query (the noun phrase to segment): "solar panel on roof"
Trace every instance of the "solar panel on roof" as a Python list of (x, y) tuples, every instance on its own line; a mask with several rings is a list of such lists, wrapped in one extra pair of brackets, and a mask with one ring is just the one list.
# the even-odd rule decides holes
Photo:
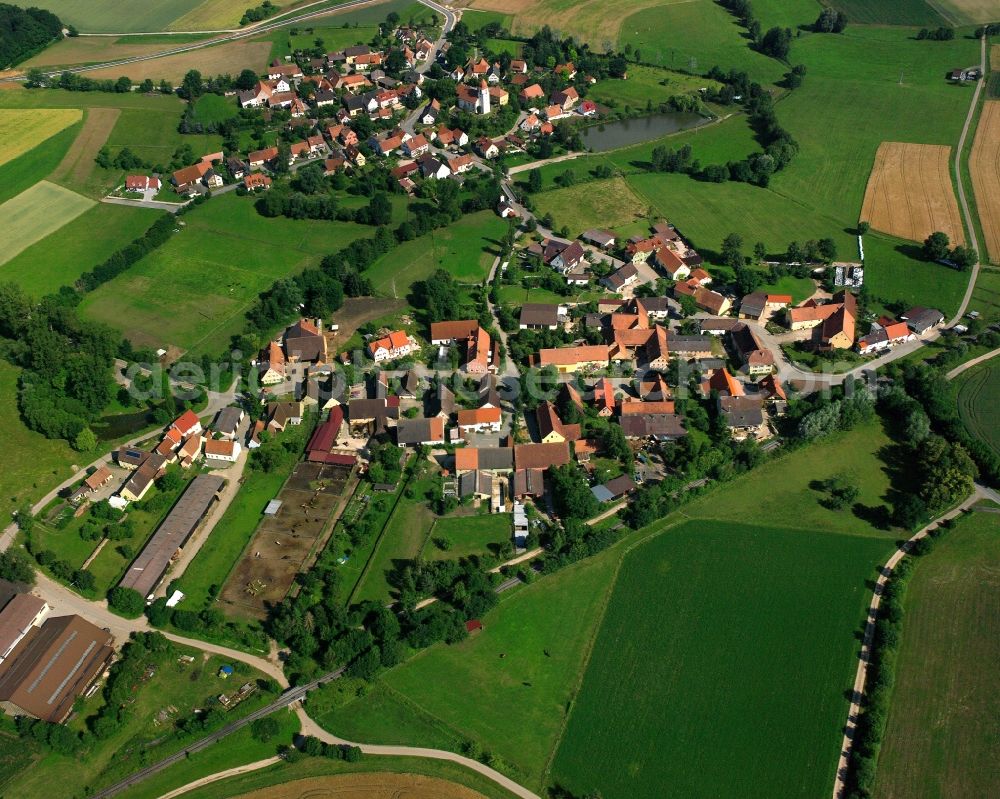
[(125, 454), (129, 457), (138, 458), (142, 456), (142, 452), (138, 450), (128, 450)]

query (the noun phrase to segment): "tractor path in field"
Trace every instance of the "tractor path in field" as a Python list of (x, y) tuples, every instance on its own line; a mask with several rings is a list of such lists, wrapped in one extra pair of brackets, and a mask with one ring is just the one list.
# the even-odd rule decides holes
[(865, 692), (872, 643), (882, 594), (895, 567), (910, 550), (915, 542), (925, 537), (943, 521), (952, 519), (982, 500), (998, 501), (997, 492), (976, 483), (972, 494), (958, 506), (929, 523), (897, 548), (880, 569), (868, 611), (857, 669), (852, 691), (852, 696), (844, 732), (832, 795), (832, 799), (843, 799), (846, 795), (846, 780), (852, 748)]

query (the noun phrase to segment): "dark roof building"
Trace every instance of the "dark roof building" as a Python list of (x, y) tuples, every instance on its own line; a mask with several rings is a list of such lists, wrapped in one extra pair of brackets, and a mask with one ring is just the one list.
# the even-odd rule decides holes
[(619, 421), (626, 438), (653, 438), (659, 440), (674, 440), (685, 436), (687, 432), (683, 425), (682, 418), (676, 414), (664, 413), (655, 413), (651, 414), (639, 414), (623, 416)]
[(944, 321), (944, 315), (939, 310), (917, 306), (909, 310), (901, 317), (915, 333), (920, 334), (933, 327), (940, 324)]
[(225, 482), (224, 478), (214, 475), (198, 475), (191, 483), (149, 540), (139, 555), (133, 562), (118, 586), (135, 590), (144, 597), (150, 597), (163, 578), (173, 557), (185, 545), (216, 499)]
[(559, 323), (559, 306), (555, 304), (537, 303), (522, 304), (519, 322), (520, 327), (528, 329), (543, 328), (554, 329)]
[(114, 654), (112, 635), (78, 616), (64, 616), (47, 619), (40, 627), (33, 627), (0, 666), (0, 705), (9, 714), (30, 716), (54, 723), (63, 723), (70, 714), (77, 697), (83, 695), (109, 664)]

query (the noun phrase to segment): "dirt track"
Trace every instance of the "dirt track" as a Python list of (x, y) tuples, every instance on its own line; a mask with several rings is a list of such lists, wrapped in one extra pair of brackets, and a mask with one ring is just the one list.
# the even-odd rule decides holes
[(463, 786), (435, 778), (412, 774), (374, 773), (362, 773), (312, 778), (276, 785), (241, 795), (237, 799), (483, 799), (481, 794)]
[(69, 150), (50, 177), (53, 181), (69, 180), (76, 185), (84, 184), (93, 170), (96, 156), (109, 137), (121, 113), (119, 108), (92, 107), (87, 110), (84, 124)]
[(976, 202), (985, 240), (983, 245), (991, 261), (1000, 263), (1000, 100), (989, 100), (984, 104), (969, 162)]
[(867, 186), (860, 217), (875, 229), (902, 238), (922, 242), (931, 232), (944, 231), (953, 243), (965, 243), (965, 236), (949, 171), (949, 156), (951, 148), (945, 145), (927, 145), (884, 141), (879, 147)]

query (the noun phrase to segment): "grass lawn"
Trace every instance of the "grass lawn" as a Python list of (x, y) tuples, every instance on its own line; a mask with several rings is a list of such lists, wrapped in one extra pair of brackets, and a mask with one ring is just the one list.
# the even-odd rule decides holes
[(205, 94), (196, 100), (194, 109), (196, 121), (205, 124), (218, 123), (238, 115), (238, 108), (232, 97), (228, 98), (217, 94)]
[(82, 112), (78, 109), (49, 109), (41, 112), (24, 109), (2, 109), (0, 113), (0, 141), (5, 142), (0, 149), (0, 166), (18, 157), (60, 131), (82, 120)]
[(0, 255), (0, 265), (19, 254), (23, 250), (52, 233), (82, 214), (94, 205), (94, 201), (56, 184), (43, 180), (11, 199), (0, 205), (0, 218), (4, 218), (5, 238), (3, 251)]
[(137, 345), (165, 346), (170, 344), (199, 353), (219, 353), (227, 346), (230, 336), (242, 330), (244, 312), (259, 294), (278, 278), (296, 273), (356, 238), (371, 235), (372, 229), (351, 223), (333, 223), (315, 220), (266, 219), (257, 214), (251, 198), (240, 198), (231, 193), (213, 199), (183, 217), (184, 226), (172, 239), (121, 275), (85, 296), (80, 308), (83, 317), (115, 326)]
[(599, 789), (604, 796), (655, 797), (664, 796), (816, 797), (829, 790), (836, 764), (846, 703), (844, 692), (853, 677), (857, 645), (853, 635), (861, 623), (870, 594), (865, 584), (891, 548), (886, 541), (735, 523), (692, 522), (657, 537), (627, 555), (552, 766), (551, 780), (578, 794)]
[(881, 304), (899, 302), (908, 308), (917, 305), (938, 308), (949, 318), (957, 309), (964, 295), (970, 275), (942, 265), (925, 261), (916, 256), (920, 248), (910, 242), (871, 232), (864, 237), (865, 257), (865, 280), (872, 294)]
[(498, 54), (504, 53), (508, 53), (514, 58), (518, 58), (522, 55), (523, 46), (523, 42), (507, 39), (486, 39), (485, 47)]
[(0, 732), (0, 790), (4, 789), (19, 773), (28, 768), (40, 755), (39, 746), (32, 741), (20, 738), (14, 730), (13, 723), (5, 724)]
[(977, 279), (969, 306), (969, 311), (979, 311), (984, 322), (991, 323), (1000, 321), (1000, 269), (994, 268), (981, 268)]
[(119, 795), (125, 799), (156, 799), (166, 793), (189, 783), (199, 778), (245, 764), (265, 759), (274, 755), (279, 745), (291, 742), (300, 729), (300, 721), (293, 711), (287, 709), (278, 711), (271, 716), (279, 722), (280, 728), (278, 734), (268, 742), (263, 743), (253, 737), (250, 728), (246, 727), (224, 739), (221, 746), (213, 746), (189, 756), (179, 763), (151, 777)]
[[(744, 30), (733, 15), (711, 0), (694, 0), (690, 2), (663, 3), (625, 16), (620, 24), (619, 45), (629, 44), (640, 51), (643, 61), (698, 73), (706, 72), (713, 65), (747, 71), (754, 79), (764, 82), (778, 81), (785, 70), (778, 62), (750, 49)], [(799, 22), (812, 22), (819, 10), (812, 13), (812, 19), (803, 19)], [(755, 13), (760, 14), (755, 4)]]
[(983, 511), (963, 516), (927, 556), (918, 559), (906, 591), (904, 620), (891, 705), (879, 760), (874, 797), (920, 796), (979, 797), (991, 794), (1000, 780), (1000, 698), (995, 685), (995, 667), (1000, 655), (1000, 579), (1000, 539), (997, 535), (997, 515)]
[(791, 240), (803, 241), (832, 236), (840, 253), (851, 255), (856, 251), (856, 239), (844, 231), (844, 227), (833, 219), (777, 192), (741, 183), (728, 182), (719, 184), (698, 182), (685, 175), (641, 173), (627, 176), (627, 183), (645, 202), (654, 206), (681, 231), (710, 263), (718, 263), (718, 254), (723, 239), (732, 231), (742, 235), (749, 250), (756, 241), (763, 241), (769, 252), (783, 252)]
[(0, 415), (0, 435), (5, 443), (0, 450), (0, 516), (6, 525), (12, 511), (25, 500), (36, 502), (55, 485), (72, 476), (71, 464), (83, 467), (92, 457), (74, 452), (65, 441), (47, 439), (40, 434), (29, 430), (22, 422), (17, 411), (17, 386), (20, 370), (6, 361), (0, 359), (0, 406), (6, 410)]
[(541, 216), (551, 212), (556, 229), (568, 225), (571, 237), (576, 237), (585, 230), (596, 227), (613, 229), (644, 220), (649, 205), (634, 193), (624, 178), (616, 177), (605, 180), (591, 181), (566, 188), (543, 192), (535, 195), (537, 212)]
[(426, 279), (438, 268), (447, 270), (458, 282), (480, 284), (486, 277), (499, 249), (499, 242), (508, 224), (491, 211), (482, 211), (464, 216), (453, 224), (396, 247), (369, 267), (365, 272), (378, 294), (405, 297), (415, 282)]
[[(352, 763), (320, 757), (304, 759), (293, 764), (283, 762), (259, 771), (231, 778), (184, 793), (185, 799), (224, 799), (277, 786), (287, 786), (275, 790), (297, 791), (294, 781), (317, 776), (363, 773), (370, 774), (388, 773), (425, 775), (467, 786), (488, 799), (510, 799), (513, 795), (492, 781), (458, 764), (424, 758), (376, 756)], [(157, 799), (170, 786), (186, 784), (185, 780), (160, 781), (163, 776), (176, 773), (170, 769), (135, 788), (120, 795), (127, 799)], [(193, 778), (203, 774), (209, 774), (226, 767), (209, 765), (205, 758), (208, 753), (218, 750), (230, 753), (237, 751), (232, 747), (215, 747), (192, 756), (187, 762), (196, 766), (183, 772)], [(335, 790), (335, 782), (322, 792)], [(155, 786), (148, 791), (143, 788), (147, 786)], [(305, 795), (314, 795), (314, 790)]]
[(810, 278), (798, 278), (787, 274), (776, 282), (761, 286), (758, 290), (775, 294), (790, 294), (795, 305), (799, 304), (813, 295), (816, 291), (816, 284)]
[(606, 296), (606, 292), (597, 289), (585, 291), (568, 296), (564, 296), (541, 288), (526, 289), (519, 285), (506, 284), (500, 287), (499, 296), (501, 302), (519, 306), (525, 303), (541, 303), (586, 302)]
[(418, 556), (435, 521), (435, 515), (428, 505), (428, 494), (436, 484), (428, 464), (424, 461), (416, 465), (417, 472), (408, 482), (379, 538), (367, 569), (351, 597), (352, 604), (368, 600), (389, 600), (394, 592), (386, 578), (398, 560), (411, 560)]
[(113, 253), (144, 233), (161, 212), (147, 209), (98, 203), (58, 230), (23, 250), (0, 267), (0, 277), (5, 280), (12, 280), (36, 298), (58, 290), (62, 286), (72, 286), (82, 273), (100, 264)]
[(588, 99), (616, 108), (627, 106), (635, 108), (645, 108), (650, 101), (655, 106), (667, 101), (671, 96), (682, 94), (695, 94), (703, 87), (718, 87), (717, 83), (699, 76), (639, 65), (631, 65), (625, 80), (610, 78), (599, 82), (591, 87), (587, 95)]
[[(0, 166), (0, 203), (4, 203), (34, 186), (39, 180), (53, 171), (60, 163), (82, 127), (82, 123), (78, 123), (57, 133), (19, 157)], [(16, 91), (1, 91), (0, 96), (0, 106), (5, 94), (17, 94)]]
[(959, 412), (963, 422), (971, 434), (990, 445), (1000, 455), (1000, 363), (994, 358), (962, 374), (956, 379), (957, 401)]
[[(489, 553), (492, 547), (509, 540), (512, 534), (512, 518), (510, 514), (481, 514), (476, 515), (452, 516), (438, 519), (431, 529), (428, 540), (423, 549), (421, 556), (429, 560), (454, 560), (458, 558)], [(435, 543), (437, 539), (443, 539), (449, 543), (448, 550), (443, 550)]]
[[(244, 682), (260, 678), (260, 674), (249, 667), (234, 661), (236, 674), (227, 681), (217, 677), (218, 669), (229, 660), (175, 644), (176, 655), (162, 662), (152, 678), (136, 687), (135, 701), (126, 711), (125, 720), (111, 737), (91, 744), (79, 758), (49, 753), (33, 768), (23, 771), (6, 789), (7, 795), (25, 799), (51, 799), (54, 784), (87, 786), (93, 790), (106, 786), (138, 770), (144, 765), (167, 756), (183, 748), (190, 739), (182, 736), (172, 725), (180, 719), (190, 716), (196, 708), (205, 707), (206, 700), (216, 697), (223, 692), (234, 692)], [(230, 717), (237, 718), (273, 700), (273, 695), (259, 691), (228, 713)], [(81, 729), (87, 716), (96, 712), (104, 702), (102, 692), (83, 702), (82, 711), (69, 725), (73, 730)], [(247, 742), (243, 749), (260, 757), (273, 753), (279, 741), (275, 739), (261, 755), (261, 749)], [(194, 663), (184, 665), (175, 659), (182, 654), (190, 654), (196, 658)], [(228, 744), (210, 748), (207, 752), (235, 752)], [(168, 711), (168, 720), (158, 723), (155, 716), (164, 710)], [(290, 734), (292, 727), (286, 723), (285, 728)]]
[(608, 551), (504, 596), (499, 606), (483, 617), (484, 630), (456, 646), (436, 645), (385, 674), (370, 694), (336, 706), (338, 698), (326, 693), (337, 689), (327, 688), (309, 700), (310, 714), (327, 728), (351, 740), (453, 748), (463, 739), (477, 740), (512, 766), (512, 773), (529, 788), (540, 790), (544, 768), (555, 744), (612, 581), (617, 553)]
[[(221, 136), (206, 134), (180, 134), (177, 130), (181, 110), (171, 104), (165, 104), (157, 110), (124, 108), (108, 139), (108, 147), (114, 154), (126, 146), (140, 157), (157, 167), (169, 164), (175, 150), (185, 144), (190, 144), (196, 159), (207, 153), (221, 150)], [(205, 113), (220, 114), (225, 110), (222, 106), (229, 105), (234, 114), (237, 110), (231, 98), (224, 98), (213, 95), (207, 95), (199, 99), (199, 110), (205, 107)], [(215, 98), (206, 105), (201, 103), (209, 97)]]
[(509, 30), (515, 16), (497, 11), (469, 10), (463, 12), (462, 19), (471, 31), (476, 32), (481, 28), (489, 24), (498, 23), (505, 29)]
[(869, 509), (883, 504), (892, 487), (887, 465), (887, 449), (892, 444), (877, 420), (810, 446), (785, 454), (732, 482), (725, 484), (685, 507), (684, 512), (690, 517), (732, 522), (745, 521), (752, 505), (752, 518), (779, 527), (867, 536), (885, 537), (891, 534), (848, 510), (838, 511), (828, 510), (819, 504), (822, 494), (808, 486), (812, 482), (847, 472), (860, 486), (859, 503)]

